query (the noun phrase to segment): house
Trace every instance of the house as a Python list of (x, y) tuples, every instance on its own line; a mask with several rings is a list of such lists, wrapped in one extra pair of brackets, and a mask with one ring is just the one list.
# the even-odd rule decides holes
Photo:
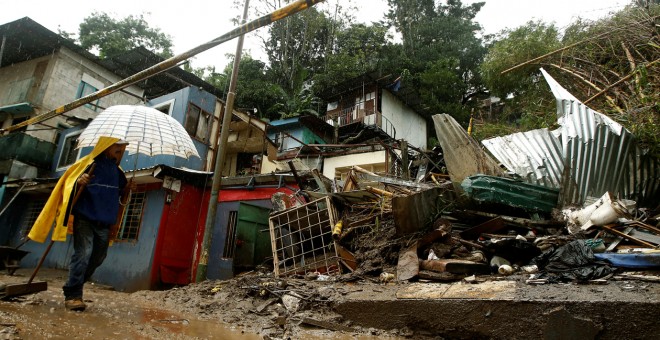
[[(57, 180), (69, 165), (90, 152), (90, 148), (76, 149), (76, 138), (96, 115), (109, 106), (120, 104), (145, 105), (157, 109), (179, 121), (191, 137), (200, 156), (187, 159), (171, 156), (124, 155), (121, 165), (139, 186), (132, 194), (120, 234), (109, 251), (107, 262), (95, 273), (94, 280), (127, 291), (155, 288), (163, 285), (186, 284), (194, 279), (204, 232), (211, 180), (210, 170), (214, 167), (221, 121), (225, 108), (221, 92), (194, 75), (176, 67), (120, 91), (40, 123), (0, 137), (0, 175), (5, 176), (0, 191), (3, 205), (7, 208), (0, 217), (0, 245), (16, 245), (21, 243), (41, 210)], [(0, 26), (5, 48), (0, 61), (0, 78), (9, 80), (0, 84), (0, 116), (4, 128), (54, 109), (152, 66), (163, 59), (143, 48), (137, 48), (113, 58), (102, 60), (28, 18), (24, 18)], [(224, 174), (234, 175), (246, 166), (244, 159), (249, 159), (251, 168), (253, 156), (261, 156), (272, 143), (265, 136), (265, 123), (244, 113), (233, 111)], [(67, 268), (72, 250), (71, 239), (53, 246), (44, 262), (43, 267)], [(28, 242), (20, 248), (31, 252), (21, 262), (21, 266), (35, 266), (47, 246), (43, 244)]]
[(424, 150), (427, 146), (427, 120), (410, 106), (411, 102), (409, 93), (402, 97), (401, 90), (391, 77), (378, 77), (369, 73), (328, 89), (321, 95), (323, 100), (327, 102), (327, 112), (322, 119), (305, 116), (270, 122), (269, 137), (278, 143), (280, 149), (276, 159), (281, 163), (296, 158), (308, 168), (322, 170), (323, 175), (328, 178), (343, 181), (352, 166), (356, 165), (373, 172), (401, 175), (406, 153), (416, 150)]
[(295, 201), (299, 186), (292, 174), (257, 174), (252, 176), (234, 177), (223, 180), (218, 199), (218, 211), (213, 233), (207, 270), (207, 278), (212, 279), (228, 279), (243, 271), (253, 269), (259, 265), (271, 263), (272, 259), (272, 251), (268, 220), (270, 213), (273, 209), (272, 196), (276, 194), (286, 196), (289, 201)]
[(315, 145), (325, 145), (333, 143), (334, 139), (334, 128), (318, 117), (307, 115), (302, 115), (285, 119), (273, 121), (268, 124), (266, 132), (269, 140), (273, 141), (277, 148), (269, 150), (267, 159), (264, 158), (261, 173), (268, 173), (279, 170), (289, 170), (287, 162), (296, 158), (299, 164), (296, 168), (303, 170), (315, 169), (322, 170), (322, 159), (319, 155), (320, 149)]

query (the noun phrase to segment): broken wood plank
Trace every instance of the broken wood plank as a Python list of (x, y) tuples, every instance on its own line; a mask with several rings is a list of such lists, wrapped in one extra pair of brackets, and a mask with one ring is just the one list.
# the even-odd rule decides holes
[(403, 251), (399, 253), (399, 257), (397, 265), (397, 280), (400, 281), (410, 280), (418, 275), (420, 267), (419, 266), (419, 259), (417, 255), (417, 250), (418, 244), (416, 241), (415, 243)]
[(652, 243), (656, 245), (660, 245), (660, 236), (646, 232), (640, 230), (636, 230), (634, 229), (628, 234), (631, 236), (647, 242)]
[(360, 167), (358, 166), (353, 166), (352, 169), (358, 172), (360, 172), (368, 175), (380, 177), (376, 174)]
[(330, 330), (335, 331), (352, 332), (353, 330), (352, 328), (333, 322), (314, 319), (308, 317), (304, 317), (301, 322), (301, 324), (304, 324), (319, 327)]
[(424, 260), (420, 261), (419, 266), (420, 269), (438, 272), (447, 272), (457, 274), (472, 274), (476, 273), (481, 274), (490, 274), (490, 266), (486, 264), (470, 261), (458, 259), (440, 259), (436, 260)]
[(634, 243), (647, 247), (651, 248), (655, 248), (655, 245), (628, 235), (627, 235), (620, 231), (615, 229), (612, 225), (604, 225), (600, 227), (611, 233), (615, 235), (620, 236)]
[(626, 226), (635, 226), (653, 232), (657, 234), (660, 234), (660, 229), (654, 227), (648, 224), (638, 221), (632, 221), (634, 222), (627, 223)]
[(376, 188), (369, 186), (368, 187), (367, 185), (366, 190), (372, 193), (377, 194), (383, 196), (393, 197), (394, 195), (393, 193), (388, 191)]
[(431, 280), (435, 281), (446, 282), (459, 281), (466, 276), (463, 274), (456, 274), (445, 272), (436, 272), (425, 270), (420, 270), (418, 276), (421, 279)]
[(636, 280), (648, 282), (655, 282), (660, 283), (660, 276), (649, 275), (629, 274), (621, 273), (623, 274), (618, 274), (613, 277), (616, 280)]
[(255, 308), (255, 312), (260, 313), (269, 306), (277, 301), (277, 299), (273, 298), (271, 298), (261, 304)]
[(320, 174), (318, 170), (314, 168), (313, 170), (312, 168), (312, 175), (321, 193), (327, 193), (329, 192), (327, 187), (326, 187), (325, 183), (322, 179)]
[(352, 253), (337, 242), (334, 243), (334, 244), (341, 262), (342, 263), (352, 272), (354, 272), (357, 268), (357, 261), (353, 253)]

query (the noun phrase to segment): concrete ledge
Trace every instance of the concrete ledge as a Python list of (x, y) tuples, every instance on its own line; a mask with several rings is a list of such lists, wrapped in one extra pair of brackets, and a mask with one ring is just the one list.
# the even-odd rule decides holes
[(389, 330), (407, 328), (421, 335), (439, 336), (454, 339), (478, 339), (485, 338), (508, 339), (631, 339), (658, 339), (660, 335), (660, 323), (656, 321), (660, 310), (658, 285), (635, 283), (644, 293), (622, 290), (622, 283), (603, 285), (554, 285), (532, 286), (510, 281), (475, 284), (456, 283), (452, 284), (410, 284), (371, 293), (364, 288), (359, 294), (347, 294), (344, 300), (336, 302), (334, 310), (357, 325)]

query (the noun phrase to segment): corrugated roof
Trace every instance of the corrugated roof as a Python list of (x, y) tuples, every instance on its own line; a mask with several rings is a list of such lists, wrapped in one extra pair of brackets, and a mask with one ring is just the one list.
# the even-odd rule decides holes
[(646, 154), (638, 147), (634, 136), (619, 124), (608, 117), (587, 107), (566, 90), (542, 69), (544, 75), (557, 101), (557, 113), (561, 128), (551, 132), (544, 129), (530, 131), (486, 140), (482, 142), (494, 156), (510, 170), (515, 172), (528, 182), (560, 189), (559, 205), (582, 204), (587, 196), (598, 197), (609, 191), (622, 197), (635, 200), (640, 203), (657, 201), (660, 190), (660, 163), (658, 159)]
[(561, 181), (561, 177), (564, 167), (561, 146), (561, 141), (546, 129), (540, 129), (489, 139), (481, 142), (497, 160), (503, 164), (506, 168), (522, 177), (526, 182), (553, 188), (559, 188)]

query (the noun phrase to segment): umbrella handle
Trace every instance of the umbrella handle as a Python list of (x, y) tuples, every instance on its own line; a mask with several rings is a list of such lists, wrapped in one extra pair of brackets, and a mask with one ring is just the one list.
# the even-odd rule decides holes
[[(76, 204), (86, 185), (79, 185), (79, 187), (75, 194), (75, 195), (72, 201), (71, 207), (72, 207)], [(90, 167), (88, 172), (86, 173), (91, 177), (95, 169), (96, 163), (93, 163)]]

